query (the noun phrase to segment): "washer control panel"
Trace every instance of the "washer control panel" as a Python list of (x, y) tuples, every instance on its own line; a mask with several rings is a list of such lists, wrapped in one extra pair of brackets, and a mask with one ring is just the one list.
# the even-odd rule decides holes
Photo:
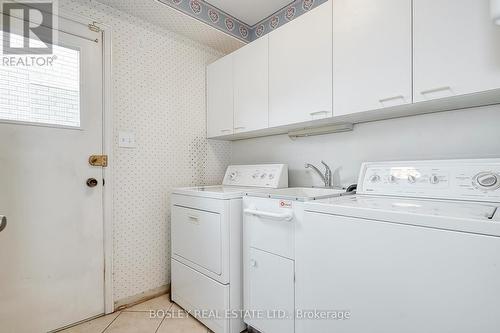
[(451, 160), (396, 162), (363, 163), (358, 184), (358, 193), (367, 194), (450, 199), (495, 202), (500, 202), (500, 159), (477, 159), (472, 160)]
[(223, 181), (223, 185), (238, 186), (246, 187), (247, 186), (253, 187), (276, 188), (284, 188), (288, 187), (288, 167), (284, 164), (270, 164), (266, 165), (233, 165), (228, 167)]

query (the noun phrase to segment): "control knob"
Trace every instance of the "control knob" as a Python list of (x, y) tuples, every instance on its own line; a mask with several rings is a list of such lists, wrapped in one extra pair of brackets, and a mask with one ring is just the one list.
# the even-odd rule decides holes
[(436, 175), (432, 175), (429, 180), (431, 184), (438, 184), (440, 181), (438, 176)]
[(417, 179), (417, 177), (413, 175), (408, 175), (408, 182), (412, 184), (416, 183)]
[(380, 181), (380, 176), (375, 174), (376, 175), (372, 175), (369, 179), (370, 182), (372, 183), (376, 183)]
[(473, 180), (473, 184), (477, 187), (484, 190), (495, 190), (499, 188), (500, 188), (500, 176), (492, 172), (483, 172), (476, 175)]
[(393, 183), (397, 183), (397, 177), (393, 175), (390, 175), (388, 178), (389, 182), (395, 184)]

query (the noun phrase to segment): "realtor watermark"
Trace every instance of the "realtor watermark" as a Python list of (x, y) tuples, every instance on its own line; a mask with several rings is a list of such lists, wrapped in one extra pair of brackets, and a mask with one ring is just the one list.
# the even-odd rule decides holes
[(57, 41), (57, 0), (40, 0), (12, 1), (0, 0), (2, 14), (2, 58), (1, 65), (10, 67), (21, 66), (51, 66), (57, 58), (53, 53), (53, 46)]
[(249, 319), (270, 320), (287, 320), (291, 319), (302, 320), (333, 320), (340, 321), (349, 320), (351, 317), (351, 312), (346, 310), (300, 310), (298, 309), (293, 313), (283, 310), (229, 310), (225, 311), (211, 310), (194, 310), (190, 311), (182, 310), (149, 310), (150, 319), (161, 318), (159, 319), (186, 318), (190, 316), (200, 319), (214, 320), (227, 319), (241, 319), (245, 320)]

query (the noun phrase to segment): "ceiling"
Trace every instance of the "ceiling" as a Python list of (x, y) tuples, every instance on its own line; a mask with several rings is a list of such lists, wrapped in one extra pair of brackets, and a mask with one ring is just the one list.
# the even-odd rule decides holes
[(204, 0), (204, 1), (243, 22), (250, 26), (253, 26), (259, 22), (270, 16), (279, 10), (293, 2), (292, 0)]
[[(183, 13), (177, 10), (153, 0), (96, 0), (101, 3), (142, 19), (150, 23), (179, 34), (208, 46), (224, 54), (230, 53), (242, 47), (245, 43), (233, 37)], [(235, 1), (237, 0), (228, 0), (225, 2)], [(275, 0), (266, 0), (272, 2)]]

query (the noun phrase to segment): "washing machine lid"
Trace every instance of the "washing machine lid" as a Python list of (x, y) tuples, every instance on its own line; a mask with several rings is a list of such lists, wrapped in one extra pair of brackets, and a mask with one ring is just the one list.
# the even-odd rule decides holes
[(306, 203), (305, 210), (315, 212), (374, 220), (383, 221), (429, 227), (490, 234), (500, 236), (500, 209), (498, 204), (478, 203), (460, 201), (378, 196), (360, 195), (354, 195), (320, 200)]
[(347, 195), (352, 194), (345, 191), (347, 190), (336, 188), (317, 188), (295, 187), (289, 187), (291, 188), (273, 189), (262, 189), (245, 193), (246, 196), (255, 197), (259, 197), (275, 199), (291, 200), (305, 202), (305, 201), (318, 200), (333, 197), (337, 197), (343, 195)]

